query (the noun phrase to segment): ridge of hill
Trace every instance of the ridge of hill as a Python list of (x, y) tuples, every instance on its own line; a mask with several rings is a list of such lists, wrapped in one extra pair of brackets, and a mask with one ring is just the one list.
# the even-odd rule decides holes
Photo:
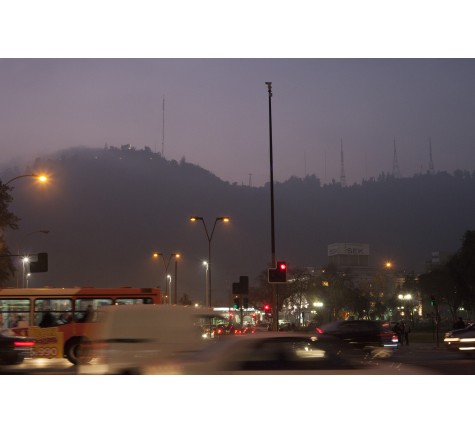
[[(120, 148), (71, 148), (37, 160), (24, 170), (12, 169), (1, 174), (1, 180), (32, 171), (46, 170), (52, 177), (49, 185), (40, 189), (24, 182), (14, 184), (12, 211), (21, 218), (19, 230), (6, 234), (11, 251), (30, 252), (47, 251), (49, 255), (49, 272), (33, 275), (30, 286), (103, 286), (165, 286), (165, 265), (151, 258), (154, 250), (163, 253), (167, 261), (170, 254), (176, 252), (182, 254), (177, 266), (178, 298), (186, 292), (193, 301), (204, 302), (205, 272), (202, 262), (208, 259), (208, 248), (211, 247), (213, 299), (225, 305), (229, 304), (232, 285), (242, 275), (249, 275), (251, 286), (255, 278), (269, 267), (271, 259), (270, 194), (269, 184), (259, 187), (231, 184), (200, 167), (185, 161), (169, 161), (147, 148), (139, 151), (125, 144)], [(332, 243), (367, 243), (370, 248), (370, 265), (376, 267), (391, 258), (399, 270), (421, 272), (432, 251), (456, 252), (465, 231), (474, 229), (475, 221), (475, 173), (457, 171), (452, 174), (444, 172), (416, 175), (411, 178), (397, 178), (384, 174), (375, 179), (345, 187), (335, 182), (323, 186), (314, 175), (274, 184), (276, 257), (288, 262), (290, 271), (295, 267), (320, 267), (327, 264), (327, 246)], [(218, 221), (210, 243), (201, 221), (191, 223), (188, 218), (193, 215), (203, 216), (209, 235), (217, 217), (227, 215), (232, 219), (229, 225)], [(24, 236), (40, 229), (51, 230), (47, 236)], [(167, 271), (175, 279), (174, 264), (168, 264)]]

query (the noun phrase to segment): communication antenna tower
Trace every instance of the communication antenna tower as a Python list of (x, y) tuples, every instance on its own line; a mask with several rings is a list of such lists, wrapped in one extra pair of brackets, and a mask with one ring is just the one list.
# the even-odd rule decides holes
[(429, 173), (432, 174), (434, 173), (434, 168), (432, 155), (431, 138), (429, 138), (429, 159), (430, 157), (429, 164)]
[(401, 176), (398, 161), (396, 149), (396, 145), (395, 138), (394, 139), (394, 147), (393, 166), (393, 176), (396, 178), (400, 178)]
[(306, 152), (304, 149), (304, 177), (308, 176), (307, 175), (307, 165)]
[(342, 138), (341, 141), (341, 166), (340, 183), (342, 187), (345, 187), (346, 185), (346, 179), (344, 167), (344, 160), (343, 151)]
[(162, 152), (161, 152), (163, 159), (164, 157), (164, 146), (165, 128), (165, 100), (163, 96), (162, 107)]

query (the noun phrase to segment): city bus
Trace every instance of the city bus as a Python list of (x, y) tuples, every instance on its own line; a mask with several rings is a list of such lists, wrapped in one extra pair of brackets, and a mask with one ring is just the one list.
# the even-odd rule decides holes
[(94, 322), (99, 308), (110, 305), (163, 304), (160, 288), (131, 288), (127, 287), (111, 288), (77, 287), (79, 288), (30, 288), (0, 289), (0, 330), (7, 331), (16, 335), (33, 337), (36, 341), (33, 357), (40, 358), (67, 358), (72, 364), (79, 364), (80, 344), (87, 341), (86, 330), (88, 323)]

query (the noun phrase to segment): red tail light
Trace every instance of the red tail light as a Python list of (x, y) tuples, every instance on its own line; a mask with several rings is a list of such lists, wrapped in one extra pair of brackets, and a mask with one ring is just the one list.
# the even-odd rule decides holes
[(383, 332), (378, 335), (382, 338), (391, 339), (392, 342), (398, 342), (398, 338), (397, 335), (391, 332)]
[(33, 347), (35, 346), (35, 342), (31, 341), (15, 341), (14, 343), (14, 347)]
[(319, 334), (323, 334), (322, 328), (321, 330), (319, 327), (315, 327), (317, 328), (315, 329)]

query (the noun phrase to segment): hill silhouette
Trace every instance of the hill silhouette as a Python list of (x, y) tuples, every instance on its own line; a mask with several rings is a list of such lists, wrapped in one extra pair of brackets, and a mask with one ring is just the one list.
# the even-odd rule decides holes
[[(5, 234), (11, 252), (34, 253), (45, 250), (49, 255), (49, 271), (31, 276), (29, 286), (91, 286), (100, 287), (123, 286), (165, 286), (165, 265), (151, 256), (155, 250), (163, 253), (167, 261), (171, 253), (179, 252), (181, 256), (177, 266), (178, 298), (186, 292), (193, 301), (204, 302), (205, 272), (202, 262), (208, 258), (208, 240), (201, 221), (191, 223), (188, 218), (193, 215), (203, 216), (210, 234), (216, 217), (231, 216), (230, 224), (218, 222), (211, 242), (213, 304), (229, 304), (232, 285), (242, 275), (249, 275), (250, 285), (271, 262), (270, 186), (254, 187), (225, 182), (203, 168), (185, 161), (166, 160), (146, 147), (141, 151), (124, 144), (121, 148), (107, 147), (103, 149), (73, 148), (37, 160), (24, 170), (16, 168), (0, 174), (5, 181), (19, 174), (45, 170), (52, 176), (49, 185), (40, 189), (24, 180), (15, 181), (11, 209), (20, 219), (20, 229)], [(408, 178), (397, 178), (384, 174), (375, 179), (345, 187), (335, 182), (323, 186), (314, 175), (274, 184), (276, 257), (288, 262), (290, 270), (295, 267), (320, 267), (327, 264), (327, 245), (335, 242), (366, 243), (370, 245), (370, 266), (379, 266), (389, 257), (400, 270), (421, 272), (432, 251), (456, 252), (465, 231), (474, 229), (475, 215), (475, 173), (459, 172), (452, 173), (421, 174)], [(167, 267), (174, 287), (175, 268), (172, 260)], [(48, 235), (31, 233), (43, 229), (51, 231)]]

